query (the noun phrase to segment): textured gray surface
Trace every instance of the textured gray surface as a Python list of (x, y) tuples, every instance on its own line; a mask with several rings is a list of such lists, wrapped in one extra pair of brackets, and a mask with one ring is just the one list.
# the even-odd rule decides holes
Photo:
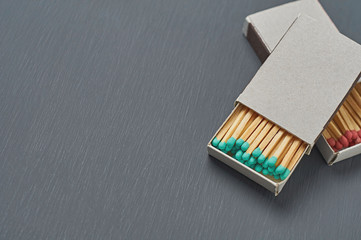
[[(241, 34), (243, 19), (247, 14), (286, 2), (287, 1), (249, 0), (193, 0), (73, 1), (68, 0), (48, 1), (23, 0), (19, 1), (2, 0), (0, 7), (0, 239), (210, 239), (238, 238), (249, 239), (357, 239), (361, 233), (361, 164), (360, 156), (328, 168), (317, 150), (303, 160), (278, 198), (261, 187), (206, 154), (206, 144), (232, 108), (234, 100), (252, 77), (260, 65), (253, 51)], [(361, 2), (357, 0), (321, 1), (340, 30), (355, 40), (361, 43)]]

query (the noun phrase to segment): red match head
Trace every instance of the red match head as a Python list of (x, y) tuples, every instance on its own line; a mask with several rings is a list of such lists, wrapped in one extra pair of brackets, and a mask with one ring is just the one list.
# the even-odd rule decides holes
[(349, 130), (347, 130), (344, 135), (350, 143), (351, 139), (352, 141), (352, 136), (353, 136), (351, 131)]
[(357, 139), (358, 135), (357, 131), (355, 130), (350, 131), (352, 132), (352, 138), (353, 140)]
[(342, 150), (343, 146), (340, 142), (341, 141), (337, 141), (335, 145), (335, 147), (337, 151)]
[(334, 138), (331, 138), (327, 139), (328, 144), (332, 147), (334, 147), (336, 144), (336, 142)]
[(345, 136), (341, 136), (339, 140), (340, 142), (345, 148), (349, 146), (349, 142)]

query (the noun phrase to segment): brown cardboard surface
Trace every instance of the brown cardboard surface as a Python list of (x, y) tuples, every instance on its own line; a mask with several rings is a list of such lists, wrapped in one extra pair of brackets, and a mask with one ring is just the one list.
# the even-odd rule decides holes
[[(249, 15), (246, 19), (248, 23), (244, 29), (244, 33), (255, 50), (261, 61), (265, 60), (264, 54), (262, 55), (258, 54), (259, 53), (267, 52), (269, 54), (275, 47), (299, 14), (307, 15), (315, 19), (322, 25), (327, 28), (338, 30), (321, 5), (317, 0), (300, 0), (285, 4), (272, 8)], [(254, 37), (255, 34), (258, 37)]]
[(361, 46), (333, 29), (325, 27), (313, 18), (306, 16), (300, 16), (294, 23), (266, 61), (261, 67), (243, 93), (238, 97), (237, 101), (247, 106), (312, 146), (324, 128), (357, 80), (360, 76), (361, 68)]

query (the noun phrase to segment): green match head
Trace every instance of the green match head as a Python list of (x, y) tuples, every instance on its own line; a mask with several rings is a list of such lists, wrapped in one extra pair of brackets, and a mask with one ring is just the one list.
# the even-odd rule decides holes
[(242, 139), (238, 139), (236, 142), (236, 146), (237, 148), (241, 148), (241, 147), (244, 142), (244, 140)]
[(241, 150), (245, 152), (246, 152), (250, 145), (248, 142), (244, 142), (241, 147)]
[(268, 158), (263, 162), (262, 167), (264, 168), (268, 168), (268, 161), (269, 159)]
[(239, 149), (235, 155), (235, 157), (237, 160), (241, 160), (242, 158), (243, 152), (240, 150)]
[(267, 168), (269, 172), (274, 172), (275, 168), (274, 165), (273, 167), (269, 167)]
[(274, 174), (274, 178), (276, 179), (280, 179), (280, 175), (278, 174)]
[(233, 155), (237, 153), (237, 150), (234, 146), (231, 150), (231, 152)]
[(232, 149), (236, 141), (237, 140), (233, 137), (232, 136), (229, 140), (228, 138), (227, 144), (227, 148)]
[(227, 153), (229, 152), (225, 149), (221, 150), (223, 153)]
[(249, 167), (253, 169), (254, 169), (256, 165), (257, 164), (253, 164)]
[(219, 149), (221, 150), (225, 150), (226, 146), (226, 143), (222, 141), (221, 141), (218, 146)]
[(256, 158), (257, 158), (261, 155), (262, 151), (258, 146), (252, 153), (252, 155)]
[(215, 147), (217, 147), (220, 141), (220, 140), (215, 137), (212, 142), (212, 145)]
[(242, 158), (244, 161), (248, 161), (250, 158), (250, 154), (245, 152), (242, 156)]
[(275, 169), (275, 173), (277, 174), (281, 174), (280, 175), (284, 173), (286, 169), (284, 166), (280, 165)]
[(262, 172), (264, 175), (268, 175), (269, 173), (270, 172), (266, 169), (263, 169)]
[(273, 156), (270, 158), (269, 158), (268, 162), (268, 166), (271, 167), (275, 166), (275, 165), (277, 161), (277, 157)]
[(280, 178), (281, 180), (285, 180), (288, 176), (290, 174), (290, 170), (288, 169), (286, 169), (284, 173), (281, 175), (280, 174)]
[(266, 160), (266, 157), (262, 154), (258, 157), (257, 161), (260, 165), (261, 164)]
[(263, 168), (262, 167), (261, 165), (257, 164), (255, 167), (255, 171), (260, 172), (261, 172)]
[(249, 161), (251, 165), (258, 163), (257, 162), (255, 158), (254, 157), (250, 157)]
[(249, 167), (252, 165), (248, 162), (250, 161), (245, 161), (245, 163), (244, 164)]

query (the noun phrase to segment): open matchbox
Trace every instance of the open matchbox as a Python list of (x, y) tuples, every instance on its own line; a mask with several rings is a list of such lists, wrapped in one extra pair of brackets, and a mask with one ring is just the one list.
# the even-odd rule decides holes
[(223, 124), (210, 141), (207, 146), (208, 153), (274, 193), (278, 195), (283, 188), (305, 153), (309, 154), (321, 134), (348, 94), (360, 77), (361, 69), (361, 46), (343, 35), (333, 28), (325, 28), (323, 24), (314, 18), (301, 14), (293, 23), (248, 85), (236, 100), (236, 105), (240, 104), (250, 109), (304, 142), (307, 147), (285, 180), (277, 180), (270, 176), (263, 175), (213, 146), (211, 142), (227, 120)]
[[(271, 53), (291, 25), (299, 14), (305, 14), (317, 20), (319, 25), (322, 25), (325, 29), (338, 30), (323, 8), (317, 0), (298, 0), (262, 11), (252, 14), (246, 17), (243, 27), (243, 32), (246, 37), (255, 51), (260, 60), (264, 62)], [(325, 138), (321, 136), (316, 144), (328, 165), (332, 165), (337, 162), (352, 157), (361, 153), (361, 144), (346, 148), (340, 151), (336, 152), (330, 147)]]

